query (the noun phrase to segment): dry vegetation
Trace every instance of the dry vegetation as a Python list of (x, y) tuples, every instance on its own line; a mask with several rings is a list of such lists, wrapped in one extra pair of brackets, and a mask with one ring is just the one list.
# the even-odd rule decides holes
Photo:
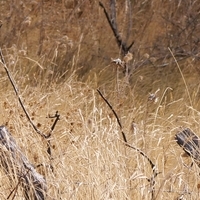
[[(34, 131), (24, 114), (7, 76), (2, 66), (0, 74), (0, 91), (1, 95), (0, 106), (0, 124), (6, 125), (24, 153), (35, 166), (40, 165), (36, 170), (45, 176), (48, 186), (47, 199), (117, 199), (199, 199), (200, 185), (200, 170), (190, 157), (184, 157), (183, 151), (176, 143), (174, 136), (181, 127), (188, 127), (198, 134), (200, 121), (199, 104), (200, 89), (199, 78), (199, 14), (200, 4), (196, 1), (164, 1), (160, 0), (144, 1), (118, 1), (117, 8), (117, 19), (120, 32), (126, 42), (130, 43), (134, 38), (135, 42), (131, 50), (134, 54), (131, 65), (134, 69), (128, 81), (119, 67), (109, 61), (113, 58), (120, 57), (120, 53), (113, 35), (98, 1), (80, 0), (57, 1), (53, 0), (29, 1), (0, 1), (0, 10), (2, 23), (0, 44), (8, 67), (13, 76), (25, 106), (35, 124), (44, 133), (48, 133), (53, 122), (48, 116), (54, 115), (57, 110), (61, 117), (55, 128), (51, 138), (52, 158), (47, 154), (47, 141)], [(119, 125), (111, 110), (96, 91), (97, 87), (113, 107), (121, 122), (129, 144), (142, 150), (151, 160), (159, 173), (154, 179), (155, 183), (154, 188), (150, 180), (152, 177), (152, 169), (147, 159), (136, 151), (124, 145)], [(0, 199), (6, 199), (17, 184), (17, 178), (12, 181), (12, 185), (1, 169)], [(22, 199), (20, 187), (14, 199)], [(102, 0), (109, 13), (109, 1)], [(155, 94), (155, 99), (150, 98), (151, 94)], [(128, 10), (129, 2), (132, 10)]]

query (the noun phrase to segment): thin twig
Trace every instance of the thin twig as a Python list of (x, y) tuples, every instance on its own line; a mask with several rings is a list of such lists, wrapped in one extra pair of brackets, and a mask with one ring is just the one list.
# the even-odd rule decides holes
[(56, 111), (55, 115), (51, 116), (49, 114), (48, 118), (55, 118), (54, 122), (49, 133), (46, 137), (47, 138), (49, 138), (51, 135), (57, 123), (60, 119), (60, 113), (59, 115), (58, 111)]
[(111, 8), (112, 14), (111, 12), (112, 19), (110, 19), (110, 18), (107, 11), (106, 10), (106, 9), (102, 2), (99, 2), (99, 6), (102, 7), (107, 20), (111, 28), (116, 39), (118, 45), (121, 50), (122, 48), (122, 54), (125, 55), (126, 55), (134, 43), (134, 40), (127, 48), (126, 42), (124, 42), (120, 35), (117, 27), (115, 8), (115, 1), (111, 1)]
[[(50, 138), (53, 131), (56, 125), (60, 118), (60, 115), (59, 115), (57, 110), (56, 113), (54, 116), (49, 116), (49, 118), (55, 118), (55, 120), (51, 128), (50, 132), (46, 135), (41, 132), (36, 126), (31, 119), (31, 118), (24, 105), (19, 93), (16, 85), (6, 65), (6, 63), (3, 56), (1, 48), (0, 49), (0, 62), (3, 66), (11, 83), (16, 95), (21, 106), (28, 120), (32, 126), (33, 128), (36, 132), (37, 133), (44, 138), (47, 139), (47, 152), (49, 155), (50, 160), (52, 159), (51, 154), (52, 156), (51, 149), (51, 144), (49, 139), (47, 138)], [(53, 172), (53, 168), (51, 164), (51, 168)]]
[(149, 163), (152, 169), (153, 173), (152, 177), (150, 179), (146, 179), (150, 182), (152, 189), (152, 199), (154, 199), (155, 195), (155, 179), (159, 173), (158, 171), (157, 173), (156, 166), (152, 161), (143, 151), (138, 148), (133, 146), (133, 145), (128, 144), (125, 134), (123, 131), (123, 128), (121, 123), (117, 114), (111, 105), (108, 101), (103, 95), (99, 89), (97, 89), (97, 91), (102, 98), (106, 103), (112, 111), (117, 120), (119, 126), (122, 134), (125, 145), (126, 146), (132, 149), (133, 149), (142, 155)]
[(150, 164), (152, 169), (156, 168), (155, 167), (155, 165), (147, 155), (141, 150), (140, 149), (129, 144), (128, 144), (125, 134), (122, 130), (123, 128), (120, 121), (118, 116), (117, 114), (111, 105), (108, 101), (103, 95), (99, 89), (97, 89), (97, 90), (99, 94), (103, 99), (112, 111), (117, 120), (119, 126), (122, 134), (123, 138), (124, 141), (126, 146), (131, 148), (137, 151), (138, 152), (147, 159)]
[[(46, 137), (47, 138), (51, 137), (51, 135), (57, 123), (60, 119), (60, 114), (59, 116), (58, 112), (57, 110), (54, 116), (50, 116), (49, 114), (48, 118), (55, 118), (54, 122), (49, 133)], [(51, 140), (47, 140), (47, 153), (49, 154), (50, 162), (52, 160), (51, 145)], [(53, 166), (50, 164), (50, 167), (53, 173), (54, 169)]]
[(10, 74), (5, 62), (2, 52), (1, 47), (0, 49), (0, 53), (1, 63), (3, 66), (12, 85), (16, 95), (21, 106), (27, 118), (34, 129), (38, 134), (45, 138), (47, 137), (42, 133), (41, 132), (35, 125), (31, 119), (31, 118), (24, 105), (20, 96), (17, 88), (15, 83), (14, 82), (13, 78), (12, 78), (11, 74)]
[(31, 118), (24, 105), (19, 93), (16, 85), (6, 65), (6, 63), (3, 56), (1, 48), (0, 49), (0, 62), (3, 66), (11, 83), (16, 95), (21, 106), (28, 120), (32, 126), (35, 131), (41, 136), (47, 139), (51, 136), (52, 131), (54, 130), (55, 126), (60, 118), (59, 119), (60, 115), (59, 116), (58, 111), (56, 111), (56, 113), (54, 117), (56, 117), (56, 119), (53, 124), (51, 128), (51, 130), (49, 134), (47, 135), (43, 134), (36, 126), (31, 119)]
[(99, 94), (110, 108), (115, 116), (117, 120), (118, 124), (120, 127), (123, 139), (126, 144), (127, 142), (127, 140), (124, 132), (123, 132), (121, 123), (118, 117), (116, 112), (115, 111), (112, 107), (111, 105), (108, 101), (102, 94), (98, 88), (97, 90)]

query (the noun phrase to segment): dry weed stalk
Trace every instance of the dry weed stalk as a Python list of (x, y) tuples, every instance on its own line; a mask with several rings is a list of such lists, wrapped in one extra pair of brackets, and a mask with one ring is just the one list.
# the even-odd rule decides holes
[(117, 120), (117, 122), (120, 128), (123, 139), (125, 146), (126, 146), (136, 151), (144, 157), (149, 163), (151, 167), (153, 174), (151, 177), (152, 178), (147, 179), (150, 183), (151, 188), (151, 192), (152, 200), (155, 198), (155, 179), (160, 172), (157, 172), (156, 166), (150, 158), (140, 149), (134, 146), (129, 144), (127, 140), (126, 135), (123, 130), (123, 128), (119, 118), (117, 114), (110, 103), (108, 101), (103, 95), (99, 89), (97, 89), (97, 91), (102, 98), (106, 103), (112, 111), (114, 115)]
[(191, 98), (187, 84), (181, 69), (175, 57), (175, 56), (170, 48), (167, 49), (170, 51), (170, 52), (178, 68), (180, 73), (185, 86), (189, 100), (191, 108), (192, 107), (193, 107), (192, 101)]
[[(16, 154), (17, 151), (19, 155), (18, 157), (14, 156), (9, 157), (9, 154), (6, 156), (8, 156), (7, 160), (10, 162), (2, 165), (7, 172), (9, 171), (5, 168), (9, 168), (9, 165), (13, 166), (13, 172), (17, 169), (18, 170), (19, 178), (19, 182), (21, 182), (21, 178), (20, 171), (22, 172), (26, 169), (28, 169), (27, 176), (23, 175), (23, 179), (25, 179), (25, 182), (23, 181), (25, 185), (23, 186), (25, 191), (25, 198), (30, 200), (29, 196), (31, 195), (30, 188), (30, 184), (34, 185), (36, 182), (37, 186), (36, 184), (37, 188), (38, 186), (37, 176), (40, 179), (39, 175), (37, 174), (35, 170), (25, 157), (21, 152), (16, 145), (14, 140), (8, 132), (5, 127), (2, 127), (2, 134), (1, 139), (3, 143), (11, 154)], [(32, 126), (35, 131), (41, 136), (47, 140), (47, 152), (51, 162), (51, 144), (49, 139), (57, 123), (60, 119), (60, 115), (59, 115), (57, 110), (55, 116), (47, 116), (50, 118), (55, 118), (54, 122), (51, 127), (50, 132), (46, 135), (41, 132), (36, 126), (33, 122), (31, 118), (24, 105), (15, 83), (6, 65), (6, 63), (3, 56), (1, 48), (0, 49), (0, 61), (6, 72), (9, 79), (12, 85), (19, 102), (28, 120)], [(35, 194), (35, 199), (40, 200), (44, 199), (44, 195), (42, 191), (42, 196), (41, 198), (36, 196)], [(7, 144), (7, 142), (10, 142), (11, 140), (12, 144)], [(53, 167), (51, 164), (50, 166), (53, 172)], [(46, 184), (45, 180), (41, 180)], [(10, 158), (12, 161), (11, 163), (9, 160)], [(46, 192), (46, 185), (44, 191)], [(8, 141), (5, 139), (9, 138), (9, 140)], [(16, 164), (12, 165), (12, 163)], [(6, 147), (8, 146), (9, 148)], [(17, 185), (16, 188), (18, 187)]]
[(33, 122), (23, 103), (22, 99), (19, 93), (16, 85), (8, 69), (5, 61), (3, 56), (1, 48), (0, 49), (0, 61), (3, 66), (12, 85), (19, 102), (28, 120), (32, 126), (35, 131), (41, 136), (46, 139), (47, 139), (51, 136), (52, 132), (54, 129), (56, 125), (56, 124), (60, 118), (60, 116), (57, 110), (55, 116), (52, 118), (56, 118), (51, 128), (50, 132), (46, 135), (41, 132)]
[(107, 20), (112, 30), (117, 42), (118, 46), (122, 51), (122, 55), (125, 56), (129, 51), (133, 45), (134, 43), (134, 42), (133, 40), (129, 46), (128, 47), (126, 43), (122, 38), (119, 33), (119, 32), (116, 19), (116, 2), (115, 0), (111, 0), (110, 4), (111, 10), (111, 17), (109, 17), (109, 15), (105, 7), (102, 2), (99, 2), (99, 6), (101, 6), (102, 7)]

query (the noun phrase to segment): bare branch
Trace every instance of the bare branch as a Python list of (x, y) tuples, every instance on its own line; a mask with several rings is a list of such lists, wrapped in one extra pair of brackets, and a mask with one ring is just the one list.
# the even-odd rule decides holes
[(98, 88), (97, 90), (98, 92), (103, 99), (112, 111), (116, 118), (119, 126), (120, 126), (120, 128), (123, 138), (124, 142), (127, 143), (127, 140), (124, 132), (123, 132), (121, 123), (118, 117), (116, 112), (115, 111), (112, 107), (110, 103), (108, 101), (102, 94)]
[(122, 55), (124, 55), (128, 53), (128, 49), (125, 42), (122, 39), (120, 35), (117, 27), (115, 8), (115, 2), (116, 1), (112, 0), (111, 4), (112, 6), (110, 7), (112, 7), (111, 11), (115, 13), (113, 13), (111, 14), (112, 18), (111, 20), (104, 6), (100, 1), (99, 4), (103, 9), (104, 11), (104, 13), (111, 28), (116, 39), (118, 45), (121, 50), (122, 48)]
[(47, 139), (48, 138), (52, 135), (51, 134), (55, 127), (57, 123), (60, 118), (59, 118), (60, 116), (57, 110), (55, 116), (53, 118), (55, 117), (56, 119), (53, 124), (51, 128), (51, 130), (49, 134), (47, 135), (43, 134), (36, 126), (31, 119), (31, 118), (25, 107), (23, 103), (22, 98), (21, 98), (16, 85), (6, 65), (6, 63), (3, 56), (1, 48), (0, 49), (0, 62), (4, 68), (6, 72), (10, 82), (11, 82), (13, 88), (20, 104), (28, 120), (32, 126), (35, 131), (41, 136)]
[(116, 20), (116, 0), (110, 0), (110, 8), (111, 12), (110, 15), (112, 25), (115, 30), (118, 30)]
[(103, 95), (99, 89), (97, 89), (97, 91), (102, 98), (106, 103), (112, 111), (117, 120), (119, 126), (122, 134), (125, 145), (126, 146), (136, 151), (142, 155), (149, 163), (152, 169), (153, 173), (152, 177), (150, 179), (146, 179), (150, 182), (152, 190), (152, 199), (154, 199), (155, 193), (155, 179), (159, 173), (158, 171), (157, 173), (156, 167), (154, 163), (152, 161), (143, 151), (138, 148), (133, 146), (133, 145), (128, 144), (125, 134), (123, 131), (123, 127), (122, 127), (121, 123), (117, 114), (111, 105), (108, 101)]
[[(51, 135), (57, 123), (60, 119), (60, 114), (59, 116), (58, 112), (57, 110), (54, 116), (50, 116), (50, 115), (47, 117), (51, 118), (55, 118), (54, 122), (49, 133), (46, 137), (47, 138), (51, 137)], [(47, 140), (47, 153), (49, 154), (50, 162), (52, 159), (51, 144), (51, 140)], [(54, 169), (53, 166), (50, 164), (50, 167), (53, 173)]]
[(14, 82), (13, 78), (12, 78), (11, 74), (10, 74), (5, 62), (2, 52), (1, 47), (0, 50), (0, 55), (1, 61), (0, 61), (4, 68), (10, 81), (12, 85), (16, 95), (21, 106), (28, 120), (36, 132), (43, 137), (46, 138), (46, 136), (42, 133), (40, 131), (35, 125), (31, 119), (31, 118), (28, 112), (27, 112), (25, 107), (20, 96), (17, 88), (15, 83)]
[(57, 123), (60, 119), (60, 115), (57, 110), (54, 116), (50, 116), (49, 114), (48, 118), (55, 118), (54, 122), (49, 133), (46, 137), (47, 138), (49, 138), (51, 135)]
[(131, 44), (127, 47), (127, 51), (129, 51), (135, 42), (134, 39)]
[[(131, 20), (132, 16), (132, 12), (131, 1), (130, 0), (126, 0), (126, 6), (125, 6), (127, 11), (126, 14), (127, 20), (128, 22), (126, 36), (126, 44), (131, 34), (132, 24), (132, 18)], [(130, 49), (129, 47), (128, 51)], [(131, 46), (133, 45), (128, 45)]]

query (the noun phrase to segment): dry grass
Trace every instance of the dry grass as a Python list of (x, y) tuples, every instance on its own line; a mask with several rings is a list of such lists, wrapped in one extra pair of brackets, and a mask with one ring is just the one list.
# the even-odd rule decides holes
[[(28, 80), (26, 87), (20, 84), (20, 74), (16, 74), (15, 79), (19, 85), (21, 93), (28, 111), (30, 112), (33, 120), (45, 134), (53, 122), (46, 118), (50, 114), (54, 114), (57, 109), (62, 116), (51, 138), (53, 160), (48, 159), (46, 141), (34, 132), (27, 121), (9, 84), (1, 89), (1, 120), (9, 129), (22, 149), (34, 165), (45, 164), (37, 169), (45, 176), (48, 184), (47, 196), (56, 199), (151, 199), (151, 187), (147, 179), (152, 177), (152, 170), (147, 160), (135, 151), (124, 146), (121, 136), (119, 127), (112, 113), (89, 82), (85, 83), (79, 82), (75, 75), (60, 83), (34, 87), (28, 85)], [(120, 118), (129, 142), (144, 151), (156, 165), (157, 170), (161, 173), (155, 179), (155, 199), (176, 199), (182, 195), (187, 199), (197, 199), (199, 194), (198, 187), (199, 182), (198, 177), (199, 169), (195, 164), (191, 167), (192, 159), (181, 156), (183, 152), (174, 140), (174, 136), (180, 126), (189, 127), (198, 133), (199, 123), (199, 112), (191, 105), (184, 87), (184, 82), (180, 80), (180, 87), (183, 91), (179, 90), (181, 98), (177, 95), (175, 86), (173, 92), (166, 83), (157, 94), (158, 102), (148, 101), (148, 92), (139, 100), (140, 96), (134, 94), (141, 87), (137, 84), (132, 88), (119, 79), (113, 85), (115, 89), (101, 86), (102, 91), (113, 106)], [(17, 183), (15, 179), (11, 187), (2, 172), (2, 189), (1, 198), (5, 198)], [(189, 80), (185, 79), (188, 85), (192, 101), (195, 105), (198, 88), (191, 92)], [(7, 80), (2, 76), (1, 83), (6, 85)], [(137, 73), (152, 73), (151, 69)], [(50, 170), (50, 165), (54, 166), (54, 172)], [(176, 72), (176, 76), (181, 75)], [(19, 200), (21, 198), (18, 191)]]
[[(2, 15), (5, 21), (2, 28), (1, 43), (7, 64), (17, 84), (24, 103), (34, 122), (43, 133), (48, 133), (53, 122), (47, 116), (59, 111), (61, 117), (51, 137), (52, 151), (52, 160), (50, 160), (47, 151), (47, 142), (34, 132), (21, 109), (13, 90), (2, 67), (0, 77), (1, 91), (0, 107), (1, 111), (0, 116), (1, 124), (6, 125), (22, 150), (34, 165), (44, 164), (36, 169), (44, 175), (48, 183), (47, 199), (140, 199), (149, 200), (152, 196), (152, 187), (148, 181), (152, 176), (152, 170), (147, 160), (137, 152), (125, 146), (122, 139), (119, 126), (112, 112), (98, 94), (95, 89), (99, 88), (118, 114), (130, 144), (141, 149), (154, 162), (159, 173), (155, 180), (155, 199), (199, 199), (199, 169), (191, 158), (182, 156), (183, 151), (176, 143), (174, 136), (181, 127), (188, 127), (198, 134), (200, 121), (199, 116), (199, 83), (197, 45), (198, 30), (191, 33), (193, 29), (186, 24), (193, 24), (194, 29), (198, 28), (197, 24), (186, 20), (177, 24), (173, 24), (185, 10), (187, 5), (182, 1), (168, 3), (166, 7), (161, 1), (135, 1), (136, 5), (133, 9), (133, 26), (131, 30), (136, 41), (133, 47), (134, 55), (132, 66), (140, 66), (133, 73), (128, 83), (123, 74), (117, 67), (110, 63), (111, 57), (115, 58), (120, 54), (112, 34), (103, 35), (111, 31), (97, 1), (40, 1), (24, 2), (20, 4), (6, 4), (2, 1)], [(6, 199), (17, 183), (17, 178), (11, 185), (5, 174), (1, 171), (0, 199)], [(173, 46), (172, 52), (176, 53), (177, 38), (181, 38), (180, 53), (184, 49), (187, 55), (178, 62), (178, 67), (174, 61), (168, 49)], [(119, 28), (124, 36), (126, 32), (127, 15), (123, 15), (126, 6), (121, 1), (118, 5), (119, 21), (125, 22)], [(155, 61), (154, 65), (148, 62), (143, 65), (143, 53), (148, 53)], [(160, 89), (156, 94), (158, 102), (148, 101), (150, 93), (154, 93)], [(196, 1), (190, 4), (190, 11), (196, 16)], [(172, 38), (172, 33), (182, 28), (181, 37), (176, 35)], [(15, 199), (22, 199), (20, 188)], [(174, 13), (165, 12), (173, 8)], [(54, 7), (50, 16), (48, 10)], [(190, 38), (190, 45), (184, 46)], [(54, 167), (54, 171), (50, 170), (50, 165)], [(26, 20), (31, 15), (31, 22)], [(20, 16), (18, 18), (10, 17), (16, 15)], [(166, 63), (166, 67), (158, 67)], [(103, 2), (108, 7), (107, 1)], [(131, 35), (128, 41), (132, 41)], [(69, 2), (79, 2), (74, 4)]]

